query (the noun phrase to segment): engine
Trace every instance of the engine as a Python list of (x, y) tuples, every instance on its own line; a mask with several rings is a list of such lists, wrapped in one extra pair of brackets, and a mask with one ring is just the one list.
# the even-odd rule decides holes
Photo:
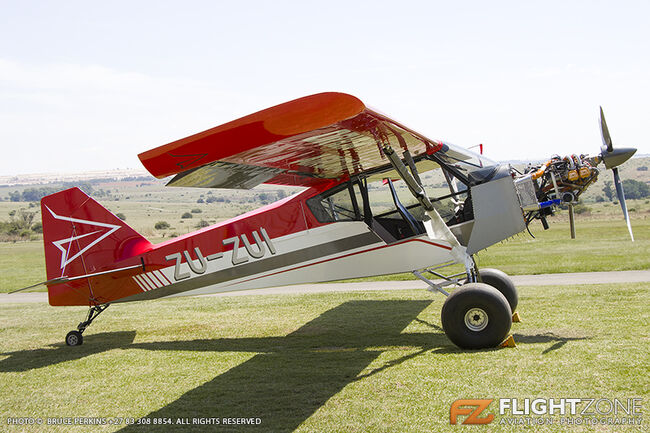
[(541, 165), (528, 165), (523, 174), (515, 175), (515, 186), (523, 209), (526, 213), (525, 220), (527, 225), (534, 219), (541, 219), (544, 229), (548, 227), (545, 217), (552, 214), (554, 205), (575, 203), (588, 186), (597, 180), (599, 172), (596, 166), (600, 161), (599, 156), (593, 157), (585, 155), (573, 155), (562, 157), (557, 155)]
[(589, 185), (597, 180), (599, 171), (595, 166), (598, 164), (597, 158), (581, 155), (573, 155), (562, 158), (556, 155), (548, 161), (540, 166), (534, 166), (528, 167), (525, 173), (530, 174), (533, 180), (537, 181), (538, 195), (539, 201), (545, 201), (555, 199), (560, 199), (565, 203), (571, 203), (577, 201), (578, 197), (584, 192)]

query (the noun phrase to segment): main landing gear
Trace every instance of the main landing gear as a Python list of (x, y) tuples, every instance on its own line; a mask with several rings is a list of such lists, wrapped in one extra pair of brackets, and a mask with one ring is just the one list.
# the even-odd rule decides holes
[(446, 299), (441, 312), (442, 326), (449, 339), (459, 347), (467, 349), (477, 349), (495, 347), (505, 339), (511, 327), (512, 321), (512, 313), (509, 305), (504, 295), (495, 288), (484, 283), (467, 283), (456, 290)]
[(512, 312), (514, 313), (518, 304), (518, 294), (515, 286), (511, 278), (507, 274), (502, 271), (497, 269), (486, 268), (479, 270), (479, 280), (482, 282), (495, 288), (504, 295), (507, 300)]
[(77, 326), (77, 330), (70, 331), (66, 336), (65, 341), (68, 346), (77, 346), (83, 344), (83, 335), (82, 335), (85, 330), (99, 314), (105, 310), (111, 304), (103, 304), (90, 307), (86, 320), (82, 322)]
[[(518, 303), (518, 296), (516, 288), (511, 279), (502, 271), (495, 269), (483, 269), (479, 271), (475, 269), (470, 273), (461, 273), (447, 277), (433, 270), (449, 264), (425, 271), (443, 279), (442, 282), (434, 283), (415, 270), (414, 274), (429, 285), (432, 291), (436, 290), (448, 296), (441, 310), (441, 321), (444, 332), (453, 343), (462, 349), (478, 349), (495, 347), (504, 341), (510, 330), (513, 319), (513, 315)], [(461, 286), (450, 294), (441, 287), (454, 285)]]

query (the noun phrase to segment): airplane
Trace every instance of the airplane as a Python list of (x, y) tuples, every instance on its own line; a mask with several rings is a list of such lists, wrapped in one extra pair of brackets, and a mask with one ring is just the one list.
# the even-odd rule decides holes
[[(554, 156), (546, 162), (520, 170), (491, 160), (478, 153), (446, 142), (427, 138), (368, 106), (350, 94), (327, 92), (292, 100), (139, 154), (143, 166), (158, 179), (173, 177), (166, 185), (180, 187), (249, 189), (261, 184), (303, 187), (298, 193), (236, 217), (154, 245), (78, 188), (72, 188), (44, 197), (41, 203), (47, 282), (49, 303), (53, 306), (89, 306), (88, 316), (64, 339), (69, 347), (83, 344), (83, 332), (111, 304), (391, 274), (409, 271), (447, 298), (441, 308), (441, 326), (452, 343), (465, 350), (497, 347), (508, 335), (518, 303), (517, 289), (509, 277), (497, 269), (479, 269), (473, 257), (480, 251), (525, 230), (536, 218), (548, 229), (547, 218), (559, 204), (571, 204), (598, 178), (600, 162), (614, 171), (616, 190), (631, 237), (632, 232), (617, 166), (633, 156), (635, 148), (614, 149), (601, 107), (600, 122), (603, 144), (599, 155)], [(444, 268), (459, 263), (464, 271), (450, 275), (442, 274)]]

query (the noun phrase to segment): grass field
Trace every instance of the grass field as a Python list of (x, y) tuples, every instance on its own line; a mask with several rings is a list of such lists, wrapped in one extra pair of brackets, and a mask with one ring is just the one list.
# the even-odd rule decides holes
[[(489, 427), (449, 426), (449, 407), (456, 399), (489, 398), (641, 398), (647, 403), (650, 387), (648, 308), (650, 293), (645, 284), (558, 287), (520, 287), (520, 312), (524, 322), (512, 325), (517, 348), (463, 352), (451, 345), (440, 328), (439, 313), (443, 298), (421, 291), (335, 293), (298, 295), (188, 298), (112, 306), (86, 333), (84, 346), (70, 348), (61, 344), (65, 333), (85, 315), (82, 308), (53, 309), (39, 304), (7, 304), (0, 306), (0, 431), (206, 431), (205, 426), (104, 426), (91, 429), (76, 426), (22, 427), (6, 425), (7, 417), (64, 418), (73, 417), (142, 418), (151, 423), (156, 419), (250, 417), (261, 419), (259, 427), (220, 426), (213, 431), (342, 432), (520, 431), (523, 427), (501, 426), (496, 403), (488, 409), (497, 416)], [(639, 427), (601, 426), (563, 426), (555, 423), (530, 430), (543, 432), (620, 431), (647, 431)]]

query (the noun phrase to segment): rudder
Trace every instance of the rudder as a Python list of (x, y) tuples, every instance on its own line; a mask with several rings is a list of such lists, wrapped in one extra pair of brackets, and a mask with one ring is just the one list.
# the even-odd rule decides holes
[(43, 197), (41, 207), (47, 279), (85, 275), (104, 270), (115, 263), (146, 251), (151, 247), (151, 243), (101, 205), (76, 187)]

